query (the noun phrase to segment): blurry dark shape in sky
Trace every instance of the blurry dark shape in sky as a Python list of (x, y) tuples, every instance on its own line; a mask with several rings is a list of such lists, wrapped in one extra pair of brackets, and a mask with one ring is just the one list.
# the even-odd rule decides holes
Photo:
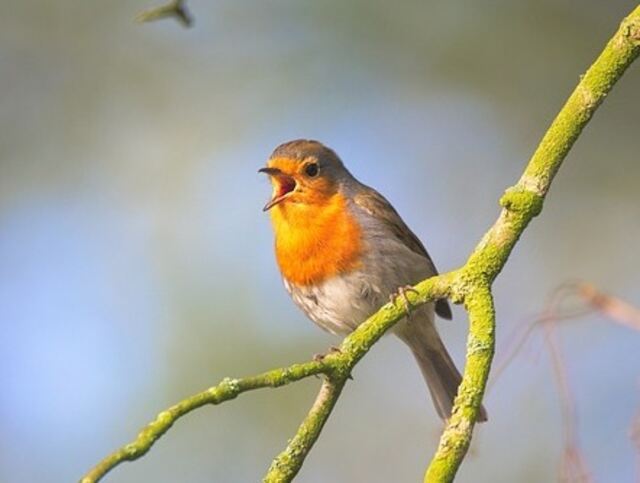
[[(334, 343), (293, 308), (278, 280), (267, 217), (260, 211), (270, 189), (256, 171), (277, 144), (297, 137), (317, 138), (334, 147), (357, 177), (384, 193), (426, 244), (442, 272), (459, 265), (497, 214), (497, 198), (515, 179), (564, 99), (634, 3), (623, 1), (426, 2), (411, 0), (399, 6), (385, 1), (303, 2), (191, 1), (197, 27), (186, 31), (174, 22), (135, 25), (131, 16), (147, 2), (96, 2), (4, 1), (0, 27), (0, 274), (0, 481), (72, 481), (107, 452), (129, 440), (143, 424), (168, 405), (227, 376), (244, 375), (305, 359)], [(585, 131), (556, 181), (543, 215), (530, 228), (495, 285), (501, 335), (537, 308), (550, 290), (567, 277), (585, 279), (639, 306), (636, 242), (640, 237), (638, 139), (639, 70), (637, 64), (627, 73)], [(362, 362), (297, 481), (419, 481), (440, 427), (408, 352), (388, 338)], [(312, 382), (253, 394), (182, 420), (143, 460), (114, 471), (112, 481), (257, 481), (297, 426), (312, 400), (316, 385)], [(633, 478), (634, 450), (624, 436), (639, 401), (627, 387), (640, 365), (637, 340), (624, 330), (587, 321), (566, 345), (580, 407), (582, 447), (597, 481), (628, 481)], [(492, 423), (476, 435), (477, 456), (464, 463), (458, 481), (551, 481), (559, 453), (561, 441), (554, 391), (546, 370), (524, 358), (517, 361), (488, 402)], [(462, 361), (466, 322), (457, 308), (453, 322), (439, 326), (459, 365)], [(621, 394), (612, 410), (609, 394)]]
[(157, 7), (153, 7), (139, 12), (136, 16), (136, 21), (142, 23), (160, 20), (161, 19), (174, 18), (180, 22), (184, 27), (190, 27), (193, 23), (193, 19), (186, 6), (185, 2), (182, 0), (175, 0), (171, 2)]

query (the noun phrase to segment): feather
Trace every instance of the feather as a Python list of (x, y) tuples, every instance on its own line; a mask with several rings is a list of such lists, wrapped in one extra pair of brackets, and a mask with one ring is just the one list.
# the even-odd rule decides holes
[[(422, 256), (427, 260), (432, 269), (434, 275), (438, 274), (436, 267), (423, 244), (404, 222), (400, 216), (390, 203), (379, 193), (374, 189), (360, 183), (360, 189), (353, 199), (355, 204), (373, 217), (381, 221), (388, 227), (391, 234), (395, 237), (413, 252)], [(452, 317), (451, 309), (446, 299), (440, 299), (436, 301), (435, 308), (436, 313), (442, 318), (450, 321)]]

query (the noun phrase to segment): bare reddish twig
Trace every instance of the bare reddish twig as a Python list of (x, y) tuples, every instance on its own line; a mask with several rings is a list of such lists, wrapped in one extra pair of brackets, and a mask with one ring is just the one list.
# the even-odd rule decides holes
[[(503, 361), (497, 365), (491, 385), (492, 388), (497, 379), (523, 347), (535, 330), (540, 326), (544, 327), (545, 341), (548, 349), (561, 406), (564, 446), (560, 466), (560, 481), (588, 483), (592, 481), (591, 474), (579, 446), (577, 431), (578, 424), (576, 404), (572, 393), (560, 343), (556, 329), (559, 322), (573, 320), (594, 313), (600, 313), (610, 321), (629, 328), (640, 331), (640, 310), (621, 299), (601, 291), (591, 284), (579, 281), (562, 284), (552, 294), (542, 313), (520, 328), (507, 345), (509, 348)], [(631, 429), (631, 437), (638, 449), (638, 474), (640, 479), (640, 411)]]
[(578, 283), (576, 287), (579, 293), (591, 306), (595, 310), (600, 312), (614, 322), (635, 330), (640, 331), (640, 309), (618, 298), (597, 290), (593, 285), (583, 282)]

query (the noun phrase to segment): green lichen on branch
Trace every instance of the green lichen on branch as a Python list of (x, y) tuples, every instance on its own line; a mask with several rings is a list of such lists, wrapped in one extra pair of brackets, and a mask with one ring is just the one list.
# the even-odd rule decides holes
[[(452, 482), (469, 446), (489, 374), (495, 343), (495, 315), (491, 285), (504, 266), (517, 241), (532, 219), (540, 213), (551, 183), (568, 152), (597, 108), (624, 72), (640, 53), (640, 5), (622, 23), (619, 29), (581, 80), (544, 136), (517, 184), (508, 189), (500, 201), (502, 210), (496, 222), (483, 237), (461, 269), (420, 282), (406, 294), (410, 309), (446, 296), (456, 303), (464, 303), (470, 322), (465, 370), (450, 419), (441, 437), (440, 443), (425, 475), (425, 483)], [(311, 361), (245, 378), (223, 380), (220, 384), (184, 400), (161, 414), (141, 431), (136, 440), (111, 454), (90, 471), (81, 481), (85, 483), (97, 482), (109, 471), (122, 462), (139, 458), (182, 416), (200, 407), (233, 399), (243, 392), (266, 387), (276, 387), (318, 374), (324, 374), (322, 386), (314, 404), (285, 450), (273, 461), (264, 481), (271, 483), (290, 482), (300, 470), (306, 456), (317, 439), (354, 367), (385, 332), (407, 314), (403, 298), (398, 297), (395, 301), (382, 307), (343, 341), (339, 351), (331, 353), (319, 361)]]
[(640, 5), (622, 23), (619, 29), (581, 80), (549, 128), (528, 164), (519, 182), (505, 193), (500, 202), (503, 208), (499, 218), (483, 238), (461, 270), (462, 276), (458, 288), (465, 297), (465, 305), (469, 313), (470, 325), (466, 367), (451, 418), (441, 437), (439, 446), (425, 474), (425, 483), (452, 482), (470, 443), (473, 429), (488, 375), (493, 354), (495, 318), (490, 286), (505, 264), (513, 248), (530, 221), (541, 212), (544, 199), (554, 177), (572, 146), (593, 114), (617, 81), (640, 53)]
[(608, 43), (597, 59), (587, 71), (540, 142), (517, 186), (545, 195), (564, 158), (598, 107), (624, 72), (640, 53), (640, 6), (634, 9), (622, 22), (618, 30)]
[(321, 361), (310, 361), (305, 363), (293, 365), (289, 367), (270, 371), (259, 375), (237, 379), (225, 378), (219, 384), (183, 400), (157, 415), (156, 419), (142, 429), (135, 440), (107, 456), (81, 479), (81, 483), (93, 483), (98, 481), (117, 465), (123, 462), (135, 460), (146, 454), (156, 441), (181, 417), (188, 413), (206, 405), (216, 405), (235, 398), (242, 393), (252, 390), (269, 387), (278, 387), (314, 375), (319, 374), (326, 370), (325, 363)]
[[(407, 315), (403, 297), (399, 297), (392, 303), (387, 304), (344, 339), (338, 351), (329, 353), (320, 360), (315, 360), (269, 371), (259, 375), (242, 378), (225, 378), (219, 384), (186, 399), (159, 414), (157, 418), (140, 431), (136, 439), (106, 457), (81, 479), (81, 483), (95, 483), (122, 462), (136, 460), (147, 453), (156, 441), (181, 417), (190, 412), (207, 405), (216, 405), (235, 398), (244, 392), (267, 387), (275, 388), (315, 375), (324, 374), (325, 379), (315, 403), (288, 446), (273, 462), (265, 481), (276, 482), (290, 481), (297, 474), (310, 450), (318, 437), (337, 400), (344, 385), (349, 378), (353, 368), (377, 340), (400, 319)], [(411, 307), (446, 296), (445, 283), (449, 275), (442, 275), (420, 283), (415, 293), (407, 294)]]
[(435, 482), (452, 481), (458, 468), (464, 457), (470, 444), (473, 428), (478, 415), (494, 352), (495, 340), (495, 314), (492, 295), (488, 284), (474, 289), (465, 296), (465, 307), (469, 314), (470, 327), (468, 336), (466, 362), (463, 379), (458, 391), (451, 417), (441, 437), (438, 448), (427, 470), (424, 482)]
[(308, 453), (319, 436), (322, 429), (339, 397), (346, 380), (345, 378), (333, 379), (328, 378), (323, 381), (321, 389), (309, 413), (298, 429), (295, 436), (289, 443), (286, 449), (274, 459), (264, 479), (264, 483), (277, 483), (290, 481), (297, 475)]

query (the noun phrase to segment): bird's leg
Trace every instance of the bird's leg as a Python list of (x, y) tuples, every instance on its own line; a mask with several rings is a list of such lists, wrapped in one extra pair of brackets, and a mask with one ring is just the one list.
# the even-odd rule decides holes
[(405, 309), (407, 313), (408, 318), (410, 318), (412, 310), (410, 303), (407, 296), (407, 292), (412, 292), (416, 294), (420, 294), (417, 290), (410, 285), (406, 285), (398, 288), (397, 291), (390, 294), (389, 299), (391, 303), (394, 303), (396, 298), (400, 296), (402, 297)]

